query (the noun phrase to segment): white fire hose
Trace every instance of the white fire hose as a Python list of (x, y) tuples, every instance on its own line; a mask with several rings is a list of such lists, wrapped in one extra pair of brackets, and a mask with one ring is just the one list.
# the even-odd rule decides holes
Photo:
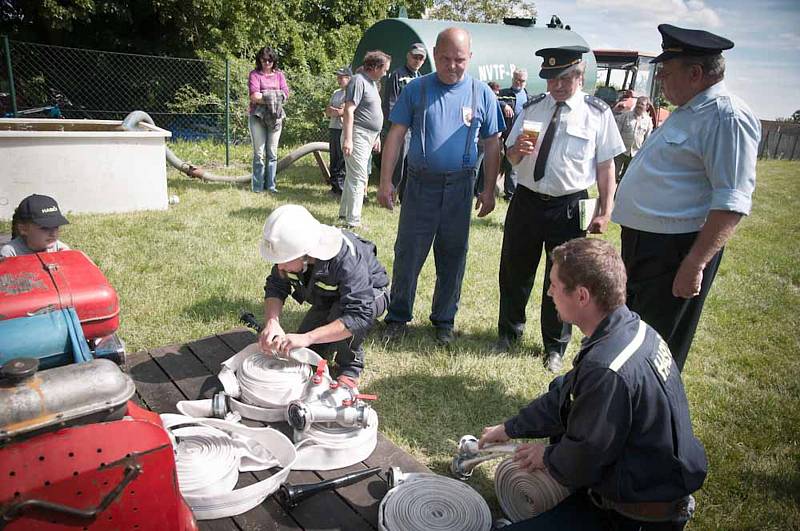
[[(513, 523), (527, 519), (549, 510), (569, 496), (569, 490), (554, 479), (546, 469), (541, 469), (531, 472), (521, 468), (513, 459), (507, 458), (498, 465), (495, 474), (495, 493), (505, 514)], [(513, 454), (520, 445), (514, 444), (490, 444), (478, 449), (478, 438), (466, 434), (459, 442), (458, 451), (451, 464), (451, 471), (458, 479), (467, 480), (472, 474), (474, 467), (483, 462)]]
[(421, 473), (402, 473), (397, 467), (390, 470), (389, 481), (390, 489), (384, 497), (379, 506), (378, 521), (380, 531), (488, 531), (492, 529), (492, 521), (491, 512), (485, 500), (474, 490), (465, 483), (435, 474)]
[[(216, 519), (244, 513), (261, 503), (284, 483), (297, 457), (296, 449), (290, 440), (280, 432), (269, 427), (253, 428), (237, 423), (216, 419), (201, 419), (172, 414), (162, 414), (161, 418), (173, 441), (178, 481), (181, 493), (198, 520)], [(234, 491), (240, 472), (265, 470), (281, 466), (281, 470), (268, 478)]]
[(224, 362), (219, 377), (225, 391), (210, 399), (178, 402), (177, 409), (185, 415), (196, 417), (219, 417), (234, 420), (240, 417), (267, 422), (288, 421), (293, 428), (298, 454), (293, 468), (299, 470), (330, 470), (350, 466), (367, 458), (377, 446), (378, 415), (365, 401), (375, 398), (337, 384), (330, 376), (325, 360), (309, 349), (294, 349), (288, 359), (270, 357), (263, 354), (255, 342)]
[(554, 479), (547, 470), (538, 469), (532, 473), (520, 468), (519, 464), (512, 459), (508, 458), (501, 462), (498, 466), (495, 473), (495, 491), (501, 507), (506, 516), (513, 522), (517, 522), (531, 518), (551, 509), (570, 495), (569, 490)]

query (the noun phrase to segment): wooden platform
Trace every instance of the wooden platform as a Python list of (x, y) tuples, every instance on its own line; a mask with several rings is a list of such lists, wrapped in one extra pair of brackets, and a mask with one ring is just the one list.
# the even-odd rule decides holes
[[(378, 446), (367, 460), (349, 468), (325, 472), (293, 471), (288, 476), (288, 484), (313, 483), (369, 467), (382, 467), (383, 473), (341, 490), (324, 492), (308, 499), (292, 510), (282, 506), (272, 497), (249, 512), (231, 518), (198, 522), (201, 529), (208, 530), (376, 530), (379, 503), (386, 491), (386, 470), (394, 465), (406, 472), (431, 472), (379, 433)], [(221, 363), (256, 339), (253, 333), (243, 328), (178, 346), (164, 347), (135, 353), (129, 357), (129, 370), (136, 383), (138, 401), (141, 405), (160, 413), (176, 413), (175, 402), (186, 399), (209, 398), (222, 387), (215, 375), (219, 372)], [(248, 473), (240, 475), (239, 486), (243, 486), (265, 477), (268, 473)], [(288, 425), (274, 427), (287, 431)], [(380, 413), (380, 401), (375, 407)]]

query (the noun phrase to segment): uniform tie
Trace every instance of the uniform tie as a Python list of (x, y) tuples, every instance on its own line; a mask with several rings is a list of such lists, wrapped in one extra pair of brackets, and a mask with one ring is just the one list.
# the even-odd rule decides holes
[(565, 102), (557, 102), (555, 111), (546, 130), (536, 161), (534, 171), (534, 180), (537, 181), (541, 180), (544, 176), (547, 161), (557, 126), (561, 110), (565, 104)]

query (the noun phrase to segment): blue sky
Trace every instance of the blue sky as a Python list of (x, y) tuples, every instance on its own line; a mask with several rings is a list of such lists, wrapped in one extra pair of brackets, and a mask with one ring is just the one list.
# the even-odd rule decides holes
[(615, 48), (660, 51), (661, 38), (656, 28), (659, 23), (669, 23), (679, 26), (710, 31), (735, 41), (735, 47), (724, 54), (726, 58), (726, 84), (731, 91), (745, 100), (760, 119), (787, 117), (800, 108), (800, 0), (540, 0), (535, 2), (538, 13), (537, 25), (546, 24), (555, 13), (594, 48)]

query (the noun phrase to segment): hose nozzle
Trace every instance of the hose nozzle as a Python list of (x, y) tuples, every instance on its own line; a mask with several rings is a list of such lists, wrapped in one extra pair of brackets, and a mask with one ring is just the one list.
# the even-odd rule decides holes
[(513, 454), (517, 449), (519, 445), (510, 443), (488, 445), (481, 449), (478, 446), (478, 439), (471, 435), (465, 435), (460, 439), (457, 453), (451, 462), (450, 470), (453, 476), (461, 480), (468, 480), (471, 476), (476, 466), (480, 463)]

